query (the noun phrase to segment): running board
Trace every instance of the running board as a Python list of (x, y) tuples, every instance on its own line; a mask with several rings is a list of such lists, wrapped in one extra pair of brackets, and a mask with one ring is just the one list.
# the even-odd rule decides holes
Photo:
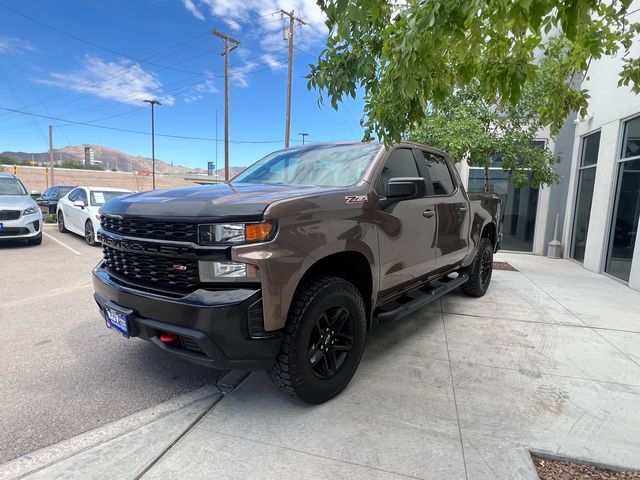
[(468, 279), (468, 274), (460, 274), (455, 278), (445, 277), (417, 289), (413, 290), (398, 298), (381, 306), (376, 313), (376, 318), (378, 323), (386, 323), (392, 321), (398, 320), (423, 307), (436, 300), (465, 283)]

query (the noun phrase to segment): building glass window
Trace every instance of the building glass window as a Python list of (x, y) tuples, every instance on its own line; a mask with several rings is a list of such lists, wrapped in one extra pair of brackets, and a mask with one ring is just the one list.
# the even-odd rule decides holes
[(610, 274), (625, 281), (629, 280), (640, 215), (640, 116), (638, 118), (628, 121), (625, 125), (621, 157), (618, 162), (618, 170), (616, 191), (605, 271)]
[[(515, 188), (508, 178), (508, 174), (501, 169), (494, 166), (490, 167), (490, 190), (499, 195), (501, 199), (502, 228), (503, 238), (500, 248), (507, 250), (529, 252), (533, 251), (533, 244), (538, 201), (538, 189), (529, 187)], [(469, 192), (484, 192), (485, 178), (484, 169), (471, 167), (469, 173)]]
[(571, 244), (570, 257), (580, 262), (584, 262), (585, 250), (591, 209), (595, 182), (597, 161), (598, 157), (601, 132), (599, 131), (583, 137), (581, 146), (578, 176), (576, 202), (574, 216), (573, 234)]

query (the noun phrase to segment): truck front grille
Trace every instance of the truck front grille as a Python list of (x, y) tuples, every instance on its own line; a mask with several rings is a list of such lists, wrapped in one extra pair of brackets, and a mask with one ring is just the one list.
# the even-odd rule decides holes
[(153, 286), (175, 289), (192, 289), (200, 283), (199, 279), (198, 264), (196, 260), (174, 259), (169, 258), (122, 251), (103, 245), (104, 258), (107, 267), (131, 279)]
[(12, 220), (16, 220), (20, 218), (21, 212), (20, 210), (0, 210), (0, 220), (5, 220), (7, 221)]
[(101, 225), (104, 230), (123, 235), (133, 237), (175, 241), (192, 242), (197, 243), (197, 224), (186, 223), (182, 222), (169, 222), (140, 220), (120, 219), (111, 217), (103, 216), (101, 221)]

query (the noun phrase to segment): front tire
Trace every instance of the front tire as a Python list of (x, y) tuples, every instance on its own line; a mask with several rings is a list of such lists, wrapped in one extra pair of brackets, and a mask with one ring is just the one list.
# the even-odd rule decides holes
[(493, 246), (489, 238), (480, 238), (477, 251), (472, 264), (465, 271), (469, 276), (469, 280), (461, 286), (461, 290), (466, 294), (473, 297), (481, 297), (485, 294), (489, 287), (492, 275), (493, 261)]
[(366, 311), (362, 297), (354, 285), (341, 278), (329, 276), (320, 276), (305, 283), (298, 289), (292, 303), (284, 333), (281, 350), (268, 374), (271, 380), (283, 390), (299, 398), (308, 403), (317, 404), (327, 401), (341, 392), (352, 378), (360, 362), (364, 347), (366, 331)]
[(68, 231), (65, 226), (64, 216), (62, 210), (59, 210), (57, 217), (57, 221), (58, 227), (59, 232), (64, 233), (68, 232)]
[(91, 220), (87, 220), (85, 224), (85, 239), (88, 245), (91, 246), (96, 246), (97, 244), (96, 240), (95, 239), (95, 234), (93, 226)]

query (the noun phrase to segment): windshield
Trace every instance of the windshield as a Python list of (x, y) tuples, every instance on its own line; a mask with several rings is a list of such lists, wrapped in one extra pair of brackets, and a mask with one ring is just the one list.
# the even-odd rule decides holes
[(263, 158), (233, 179), (233, 183), (308, 185), (327, 187), (343, 187), (355, 184), (359, 181), (375, 155), (380, 149), (380, 143), (360, 143), (341, 145), (312, 145), (305, 147), (275, 152)]
[(71, 191), (75, 187), (58, 187), (59, 193), (59, 197), (61, 198)]
[(27, 191), (23, 185), (18, 179), (14, 178), (0, 178), (0, 195), (27, 195)]
[(133, 192), (111, 191), (91, 191), (91, 206), (101, 206), (109, 200), (121, 196), (126, 195)]

